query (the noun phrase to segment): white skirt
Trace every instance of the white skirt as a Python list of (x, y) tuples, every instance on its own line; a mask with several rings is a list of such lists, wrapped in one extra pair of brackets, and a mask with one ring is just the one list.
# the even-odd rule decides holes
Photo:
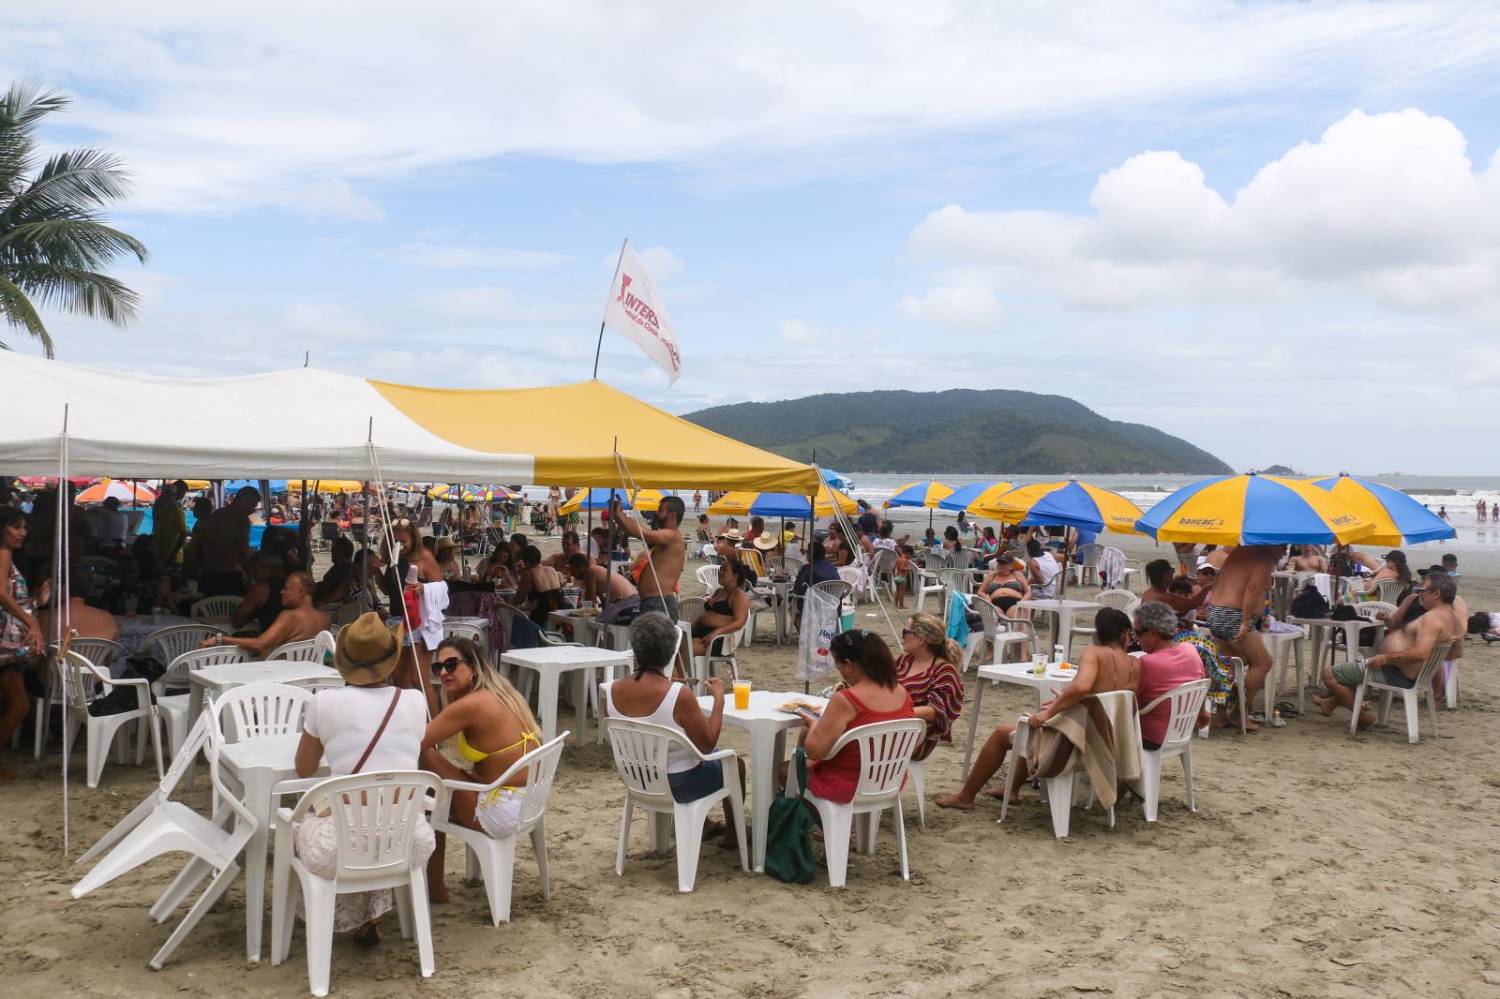
[[(334, 878), (337, 867), (337, 844), (334, 816), (309, 815), (294, 830), (295, 853), (311, 873), (330, 880)], [(390, 888), (373, 891), (341, 894), (335, 898), (334, 932), (349, 932), (389, 912), (394, 906)], [(435, 848), (435, 837), (431, 827), (425, 818), (419, 816), (414, 833), (415, 846), (413, 865), (425, 865)], [(298, 916), (302, 915), (301, 899), (299, 895)]]
[(498, 839), (506, 838), (514, 835), (520, 822), (522, 796), (514, 791), (498, 789), (482, 796), (477, 804), (475, 814), (478, 824), (488, 836)]

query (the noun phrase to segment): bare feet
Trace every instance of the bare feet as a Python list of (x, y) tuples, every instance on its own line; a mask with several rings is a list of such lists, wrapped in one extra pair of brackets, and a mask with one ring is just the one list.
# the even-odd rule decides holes
[(958, 794), (952, 794), (936, 798), (934, 802), (938, 807), (955, 809), (967, 812), (973, 811), (975, 807), (974, 801), (970, 799), (964, 799)]
[(1331, 716), (1334, 710), (1338, 703), (1331, 697), (1325, 697), (1318, 695), (1313, 695), (1313, 700), (1323, 716)]

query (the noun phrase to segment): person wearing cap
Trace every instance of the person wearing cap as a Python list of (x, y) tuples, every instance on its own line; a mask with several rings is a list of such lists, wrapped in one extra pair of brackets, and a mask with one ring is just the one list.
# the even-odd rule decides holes
[(1003, 556), (996, 559), (993, 567), (982, 580), (978, 593), (982, 598), (992, 603), (1003, 616), (1016, 617), (1019, 613), (1016, 609), (1018, 602), (1030, 598), (1031, 588), (1026, 570), (1027, 564), (1023, 553), (1018, 549), (1009, 549)]
[[(313, 777), (326, 759), (330, 777), (418, 769), (428, 719), (422, 691), (400, 689), (390, 684), (402, 652), (402, 624), (389, 629), (377, 614), (367, 612), (339, 632), (334, 653), (334, 665), (346, 684), (342, 688), (319, 690), (306, 710), (302, 735), (294, 758), (298, 777)], [(379, 941), (378, 920), (393, 907), (390, 889), (338, 895), (335, 905), (334, 932), (354, 932), (356, 941), (371, 946)], [(294, 831), (295, 852), (312, 873), (332, 880), (337, 870), (337, 829), (333, 815), (317, 815), (313, 810)], [(425, 818), (417, 818), (413, 864), (425, 865), (436, 847), (433, 831)]]
[[(1405, 553), (1399, 550), (1390, 550), (1383, 557), (1384, 561), (1380, 568), (1370, 577), (1368, 591), (1373, 591), (1380, 582), (1389, 579), (1399, 580), (1408, 587), (1412, 585), (1413, 578)], [(1407, 594), (1403, 591), (1402, 598)]]

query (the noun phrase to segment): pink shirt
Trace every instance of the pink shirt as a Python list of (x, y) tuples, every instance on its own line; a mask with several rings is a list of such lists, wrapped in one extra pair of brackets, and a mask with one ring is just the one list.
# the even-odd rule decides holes
[[(1182, 684), (1205, 678), (1204, 665), (1195, 647), (1189, 644), (1174, 644), (1142, 657), (1140, 661), (1140, 678), (1136, 696), (1138, 704), (1144, 707), (1162, 695)], [(1169, 719), (1170, 704), (1164, 703), (1149, 713), (1143, 713), (1140, 717), (1141, 739), (1158, 746), (1164, 739)]]

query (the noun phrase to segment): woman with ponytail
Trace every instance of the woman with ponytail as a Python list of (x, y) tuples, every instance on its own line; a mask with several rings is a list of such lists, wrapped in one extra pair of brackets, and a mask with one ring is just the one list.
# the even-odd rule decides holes
[(896, 661), (897, 681), (909, 694), (915, 707), (915, 715), (927, 722), (927, 737), (914, 755), (914, 759), (925, 759), (940, 741), (951, 741), (951, 726), (960, 714), (964, 701), (963, 683), (958, 667), (962, 654), (957, 643), (947, 637), (941, 622), (932, 614), (920, 612), (908, 619), (901, 637), (903, 653)]

